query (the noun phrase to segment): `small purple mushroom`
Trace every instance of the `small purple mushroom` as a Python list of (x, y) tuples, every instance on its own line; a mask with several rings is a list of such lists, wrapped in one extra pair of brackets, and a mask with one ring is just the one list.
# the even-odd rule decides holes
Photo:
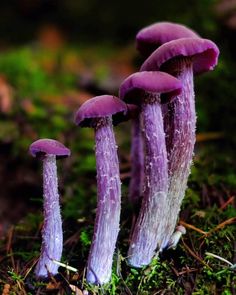
[(167, 248), (168, 249), (175, 249), (181, 237), (181, 236), (186, 234), (186, 228), (182, 225), (178, 225), (176, 228), (175, 232), (172, 235), (168, 243)]
[(54, 263), (53, 260), (60, 261), (63, 247), (63, 240), (62, 223), (60, 211), (58, 188), (56, 158), (62, 158), (70, 156), (70, 150), (58, 141), (50, 139), (39, 139), (31, 144), (29, 150), (32, 156), (41, 159), (43, 162), (43, 186), (44, 208), (44, 222), (42, 232), (42, 244), (40, 257), (35, 270), (35, 274), (37, 278), (47, 278), (49, 274), (54, 275), (58, 273), (58, 264)]
[(217, 62), (219, 51), (216, 45), (211, 40), (196, 38), (183, 38), (168, 42), (156, 49), (144, 63), (140, 70), (147, 71), (162, 70), (176, 77), (182, 82), (183, 88), (182, 93), (168, 105), (169, 111), (165, 119), (166, 131), (166, 137), (168, 157), (169, 182), (168, 195), (168, 203), (165, 214), (166, 225), (164, 242), (161, 246), (162, 249), (167, 246), (175, 227), (182, 200), (184, 196), (187, 184), (187, 180), (189, 175), (192, 161), (195, 139), (196, 119), (193, 78), (193, 74), (199, 74), (213, 69)]
[(145, 165), (144, 188), (142, 203), (138, 218), (134, 228), (128, 253), (128, 260), (129, 264), (135, 267), (141, 267), (149, 264), (155, 253), (155, 250), (159, 248), (162, 241), (163, 231), (162, 227), (163, 211), (166, 201), (168, 186), (168, 169), (166, 148), (162, 114), (161, 109), (161, 102), (170, 100), (173, 96), (177, 96), (181, 90), (181, 84), (179, 80), (163, 72), (139, 72), (128, 77), (122, 84), (120, 88), (120, 97), (127, 102), (141, 106), (141, 116), (143, 123), (143, 131), (145, 150)]
[(143, 56), (147, 57), (155, 50), (160, 46), (165, 43), (176, 39), (185, 38), (196, 38), (200, 36), (195, 32), (189, 28), (181, 24), (169, 22), (159, 22), (148, 26), (140, 30), (136, 36), (136, 48)]
[(95, 131), (95, 144), (97, 179), (97, 197), (98, 203), (93, 238), (87, 265), (87, 273), (86, 278), (89, 283), (102, 285), (110, 281), (111, 276), (113, 256), (119, 229), (119, 225), (121, 205), (121, 187), (118, 158), (117, 153), (117, 147), (113, 131), (112, 123), (117, 123), (123, 119), (123, 115), (127, 112), (127, 108), (126, 104), (116, 97), (108, 95), (102, 95), (90, 99), (83, 104), (78, 110), (75, 117), (75, 121), (78, 126), (85, 127), (93, 127)]

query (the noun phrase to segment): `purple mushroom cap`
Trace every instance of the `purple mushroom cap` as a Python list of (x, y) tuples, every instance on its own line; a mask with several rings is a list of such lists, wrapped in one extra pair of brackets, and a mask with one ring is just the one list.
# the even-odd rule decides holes
[(176, 230), (182, 233), (182, 234), (186, 234), (186, 228), (182, 225), (178, 225), (176, 228)]
[(144, 72), (138, 72), (131, 75), (123, 81), (120, 87), (120, 98), (126, 102), (138, 105), (140, 104), (142, 99), (145, 97), (144, 93), (161, 93), (162, 102), (165, 102), (178, 95), (181, 91), (181, 82), (176, 78), (168, 74), (163, 72), (159, 72), (155, 71), (155, 72), (149, 71), (151, 72), (142, 71)]
[(114, 96), (110, 95), (100, 95), (102, 96), (97, 96), (92, 98), (87, 101), (80, 107), (75, 116), (75, 124), (81, 127), (92, 127), (92, 123), (94, 118), (100, 118), (110, 116), (114, 117), (113, 118), (113, 124), (115, 125), (122, 121), (127, 111), (127, 107), (125, 103), (118, 98)]
[(147, 56), (151, 54), (154, 50), (163, 44), (172, 40), (182, 38), (196, 38), (200, 36), (197, 33), (185, 26), (180, 24), (168, 22), (159, 22), (148, 26), (139, 31), (136, 37), (136, 48), (142, 55)]
[(219, 50), (215, 43), (207, 39), (195, 38), (182, 38), (175, 40), (171, 41), (164, 44), (153, 52), (141, 67), (141, 71), (151, 71), (158, 70), (162, 69), (163, 65), (167, 62), (174, 58), (185, 57), (191, 57), (193, 62), (193, 70), (194, 74), (199, 74), (213, 69), (216, 65), (218, 61)]
[(30, 145), (29, 150), (32, 156), (35, 157), (39, 158), (44, 156), (47, 154), (56, 155), (57, 158), (62, 158), (70, 156), (70, 149), (66, 148), (63, 144), (55, 140), (51, 139), (41, 139), (37, 140)]

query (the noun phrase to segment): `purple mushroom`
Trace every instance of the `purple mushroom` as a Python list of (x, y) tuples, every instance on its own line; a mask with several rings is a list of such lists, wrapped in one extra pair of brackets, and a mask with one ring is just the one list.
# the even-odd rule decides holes
[(70, 156), (70, 150), (58, 141), (50, 139), (39, 139), (31, 144), (29, 150), (33, 157), (40, 158), (43, 162), (43, 186), (44, 208), (44, 222), (42, 232), (42, 244), (40, 257), (35, 270), (36, 278), (47, 278), (49, 274), (54, 275), (58, 273), (58, 264), (54, 263), (53, 260), (60, 261), (61, 259), (63, 244), (63, 240), (62, 223), (60, 211), (58, 188), (56, 158), (62, 158)]
[(87, 273), (86, 278), (89, 283), (102, 285), (110, 280), (111, 276), (113, 255), (119, 230), (119, 225), (121, 205), (121, 186), (119, 170), (119, 165), (117, 153), (117, 147), (113, 131), (112, 123), (117, 123), (122, 119), (127, 110), (126, 104), (116, 97), (108, 95), (102, 95), (90, 99), (83, 104), (78, 110), (75, 117), (75, 121), (78, 126), (85, 127), (93, 127), (95, 131), (95, 148), (96, 158), (97, 180), (97, 196), (98, 204), (95, 223), (94, 233), (87, 266)]
[(196, 38), (182, 38), (177, 40), (171, 41), (164, 44), (154, 51), (148, 59), (144, 63), (141, 68), (142, 71), (149, 71), (162, 70), (176, 77), (182, 82), (183, 88), (182, 93), (174, 100), (169, 105), (169, 110), (168, 114), (165, 118), (166, 122), (166, 137), (168, 157), (169, 182), (168, 195), (168, 203), (165, 215), (166, 224), (165, 233), (165, 238), (161, 246), (162, 249), (167, 246), (175, 227), (182, 200), (184, 196), (190, 171), (192, 160), (195, 141), (196, 118), (195, 109), (194, 89), (193, 80), (193, 75), (202, 73), (213, 69), (217, 62), (219, 51), (216, 45), (211, 40)]
[(143, 185), (144, 171), (144, 151), (142, 134), (141, 127), (140, 109), (137, 105), (127, 104), (128, 110), (128, 115), (131, 120), (131, 149), (130, 153), (131, 157), (131, 174), (128, 192), (128, 197), (130, 202), (133, 207), (134, 211), (139, 211), (140, 204)]
[(169, 22), (159, 22), (148, 26), (140, 30), (136, 36), (136, 47), (143, 56), (147, 57), (155, 50), (160, 46), (165, 43), (176, 39), (185, 38), (196, 38), (200, 36), (195, 32), (189, 28), (181, 24)]
[[(169, 41), (185, 37), (188, 38), (198, 37), (197, 33), (186, 27), (180, 24), (168, 22), (159, 22), (148, 26), (139, 31), (136, 37), (136, 46), (137, 48), (143, 56), (147, 56), (151, 54), (154, 50), (163, 44)], [(141, 121), (139, 116), (135, 116), (132, 120), (132, 133), (131, 156), (131, 179), (129, 189), (129, 199), (131, 203), (134, 207), (138, 209), (141, 198), (142, 192), (143, 166), (144, 159), (143, 144), (142, 136), (141, 131)], [(163, 116), (165, 114), (165, 110), (167, 110), (167, 105), (162, 105)]]
[(140, 117), (138, 113), (134, 118), (130, 119), (132, 120), (131, 126), (132, 124), (131, 149), (131, 175), (129, 187), (129, 199), (131, 204), (135, 206), (139, 206), (142, 192), (143, 185), (144, 171), (144, 160), (143, 141), (141, 129), (141, 126)]
[(128, 253), (128, 260), (129, 264), (135, 267), (140, 267), (149, 264), (155, 253), (155, 250), (159, 248), (162, 241), (162, 230), (163, 211), (166, 201), (168, 186), (168, 169), (166, 148), (162, 114), (161, 109), (161, 102), (170, 100), (173, 96), (177, 96), (181, 90), (181, 84), (179, 80), (163, 72), (139, 72), (128, 77), (122, 84), (120, 88), (120, 97), (127, 102), (141, 106), (141, 115), (143, 126), (143, 131), (145, 150), (145, 166), (144, 189), (141, 208), (132, 234), (131, 241)]

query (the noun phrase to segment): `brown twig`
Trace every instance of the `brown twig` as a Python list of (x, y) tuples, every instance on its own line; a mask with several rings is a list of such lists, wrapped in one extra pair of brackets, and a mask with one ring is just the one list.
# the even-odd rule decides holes
[(7, 237), (8, 236), (7, 240), (6, 249), (7, 256), (10, 256), (11, 263), (14, 270), (16, 268), (14, 259), (14, 255), (12, 251), (12, 243), (14, 230), (14, 226), (11, 226), (11, 227), (8, 232), (8, 233)]
[(224, 137), (224, 134), (219, 132), (208, 132), (206, 133), (198, 133), (196, 136), (196, 141), (199, 142), (207, 141), (212, 140), (220, 139)]
[[(38, 257), (36, 260), (34, 257), (33, 262), (31, 260), (30, 262), (26, 264), (24, 271), (23, 280), (25, 280), (34, 267), (38, 261)], [(29, 267), (27, 266), (30, 265)]]
[(208, 233), (198, 228), (193, 225), (187, 223), (183, 221), (179, 221), (180, 224), (187, 228), (193, 229), (194, 230), (204, 235), (205, 234), (206, 234)]
[(182, 275), (186, 273), (188, 274), (194, 272), (198, 271), (199, 270), (195, 268), (191, 268), (187, 267), (185, 268), (187, 269), (180, 272), (179, 271), (179, 275)]
[(6, 247), (6, 252), (8, 255), (11, 251), (12, 249), (12, 242), (14, 229), (14, 225), (13, 227), (12, 225), (8, 232), (8, 235)]
[(233, 202), (235, 198), (236, 197), (232, 196), (220, 207), (220, 210), (224, 210), (229, 204), (233, 203)]
[(203, 235), (201, 238), (205, 238), (212, 234), (214, 232), (223, 228), (227, 225), (229, 225), (235, 223), (236, 223), (236, 217), (234, 217), (229, 219), (228, 219), (223, 222), (219, 224), (214, 228), (204, 234)]
[(212, 270), (210, 266), (200, 257), (193, 251), (191, 250), (189, 246), (185, 243), (183, 239), (182, 240), (183, 244), (186, 250), (196, 259), (201, 263), (207, 267), (208, 268)]

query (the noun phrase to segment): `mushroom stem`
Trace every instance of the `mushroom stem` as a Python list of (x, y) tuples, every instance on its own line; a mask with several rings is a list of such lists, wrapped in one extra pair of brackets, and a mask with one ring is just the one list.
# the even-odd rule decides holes
[(44, 206), (44, 222), (42, 232), (42, 244), (40, 257), (35, 270), (36, 277), (48, 277), (48, 273), (53, 275), (57, 274), (59, 266), (52, 261), (55, 260), (60, 261), (62, 253), (63, 243), (62, 223), (60, 211), (57, 174), (56, 157), (55, 155), (46, 155), (43, 161), (43, 184)]
[(175, 228), (182, 201), (184, 197), (191, 166), (195, 141), (196, 118), (195, 109), (194, 89), (193, 84), (193, 77), (192, 60), (188, 57), (183, 57), (169, 63), (167, 71), (173, 75), (181, 81), (183, 86), (182, 92), (174, 101), (169, 104), (169, 111), (165, 119), (165, 126), (168, 158), (169, 182), (166, 212), (166, 217), (165, 238), (161, 247), (162, 248), (166, 247)]
[(163, 233), (163, 210), (166, 200), (168, 185), (168, 176), (167, 157), (165, 141), (165, 135), (163, 129), (163, 121), (160, 102), (160, 96), (156, 96), (148, 95), (142, 105), (142, 114), (144, 133), (144, 141), (146, 153), (145, 158), (145, 167), (144, 190), (141, 208), (132, 236), (128, 254), (128, 258), (129, 264), (135, 267), (141, 267), (150, 263), (151, 260), (155, 254), (155, 249), (159, 250), (162, 241)]
[(138, 205), (140, 205), (143, 186), (144, 168), (144, 157), (143, 142), (143, 138), (141, 128), (141, 117), (139, 114), (138, 116), (132, 119), (132, 132), (131, 155), (131, 177), (129, 187), (129, 198), (130, 202), (135, 208), (140, 206)]
[(96, 214), (95, 225), (92, 243), (88, 260), (87, 271), (87, 280), (89, 283), (102, 285), (110, 280), (111, 276), (113, 256), (116, 242), (119, 230), (119, 225), (121, 205), (121, 186), (119, 170), (119, 166), (117, 152), (117, 148), (114, 136), (111, 117), (105, 117), (107, 118), (95, 119), (95, 143), (97, 178), (97, 197), (98, 205)]

